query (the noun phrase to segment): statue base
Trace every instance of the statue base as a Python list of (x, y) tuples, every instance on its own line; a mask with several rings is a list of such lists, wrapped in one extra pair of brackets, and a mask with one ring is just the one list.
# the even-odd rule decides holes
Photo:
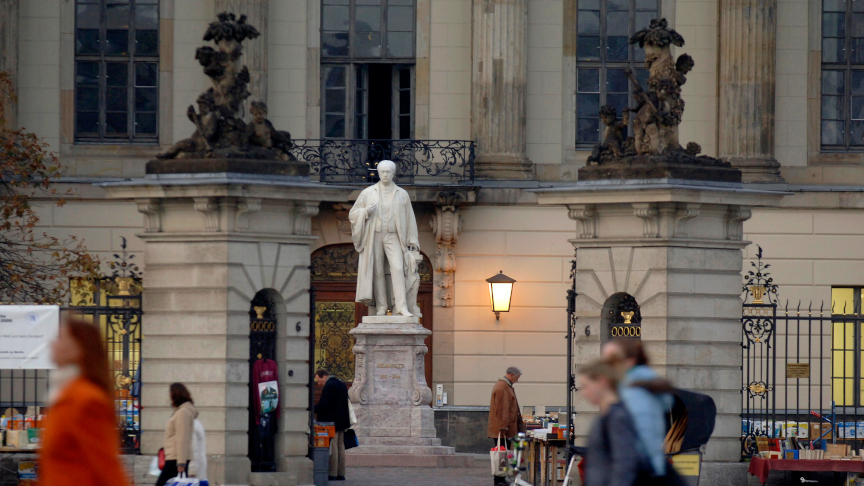
[(148, 161), (146, 165), (146, 174), (151, 175), (182, 174), (227, 173), (235, 173), (302, 177), (308, 179), (310, 170), (309, 163), (276, 159), (232, 158), (184, 158), (182, 159), (157, 159)]
[(742, 179), (742, 173), (727, 162), (707, 156), (694, 156), (682, 151), (660, 155), (634, 155), (604, 160), (597, 164), (589, 165), (578, 170), (578, 180), (582, 181), (599, 180), (615, 180), (619, 179), (628, 180), (667, 179), (740, 183)]
[(362, 445), (347, 452), (353, 455), (374, 454), (378, 455), (407, 454), (440, 456), (456, 454), (454, 448), (441, 446), (434, 425), (434, 412), (431, 407), (432, 393), (425, 380), (425, 355), (428, 350), (423, 341), (432, 333), (421, 325), (418, 317), (390, 316), (365, 316), (359, 326), (349, 332), (355, 337), (355, 378), (349, 393), (358, 421), (354, 427)]

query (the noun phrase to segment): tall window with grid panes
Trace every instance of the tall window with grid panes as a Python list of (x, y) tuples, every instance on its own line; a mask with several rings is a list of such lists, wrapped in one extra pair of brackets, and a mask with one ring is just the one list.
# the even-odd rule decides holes
[(864, 406), (864, 357), (864, 312), (862, 312), (862, 295), (864, 295), (864, 287), (832, 287), (832, 294), (831, 380), (832, 399), (837, 406)]
[(322, 0), (321, 51), (321, 138), (336, 139), (411, 139), (413, 134), (415, 39), (415, 0)]
[(647, 81), (648, 74), (644, 67), (645, 54), (643, 49), (629, 43), (630, 36), (649, 25), (651, 20), (659, 17), (659, 0), (578, 0), (577, 25), (577, 89), (576, 98), (577, 122), (576, 139), (577, 147), (587, 148), (599, 142), (603, 130), (598, 113), (601, 105), (610, 105), (616, 108), (619, 119), (628, 106), (633, 106), (632, 89), (624, 71), (629, 68), (643, 84)]
[(75, 142), (118, 143), (156, 143), (158, 139), (159, 9), (158, 0), (75, 0)]
[(864, 0), (822, 0), (822, 52), (821, 99), (821, 144), (823, 151), (839, 151), (864, 150)]

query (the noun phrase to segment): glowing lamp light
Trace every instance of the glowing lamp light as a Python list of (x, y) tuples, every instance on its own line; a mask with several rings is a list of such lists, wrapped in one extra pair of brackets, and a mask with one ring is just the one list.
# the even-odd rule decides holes
[(489, 284), (490, 297), (493, 311), (496, 315), (496, 320), (500, 320), (500, 312), (509, 312), (513, 286), (513, 284), (517, 281), (505, 275), (504, 276), (503, 271), (498, 274), (486, 280)]

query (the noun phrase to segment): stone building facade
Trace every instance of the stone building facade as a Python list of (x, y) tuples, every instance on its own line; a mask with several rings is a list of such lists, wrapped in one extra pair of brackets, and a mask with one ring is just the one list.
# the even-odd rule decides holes
[[(193, 56), (208, 25), (221, 10), (243, 14), (263, 33), (246, 48), (253, 97), (267, 101), (271, 122), (297, 139), (373, 139), (472, 140), (476, 143), (476, 182), (460, 189), (459, 205), (442, 202), (436, 187), (409, 184), (421, 230), (421, 248), (431, 264), (431, 385), (442, 384), (450, 406), (487, 406), (492, 384), (508, 365), (518, 365), (525, 373), (518, 387), (522, 406), (564, 406), (566, 302), (573, 243), (588, 221), (562, 205), (539, 205), (536, 189), (574, 182), (601, 130), (596, 111), (602, 104), (625, 105), (632, 96), (618, 81), (624, 68), (640, 68), (639, 53), (625, 39), (653, 17), (664, 17), (684, 38), (695, 67), (682, 91), (688, 105), (680, 129), (681, 140), (695, 140), (706, 154), (729, 160), (744, 172), (745, 182), (791, 193), (775, 208), (754, 210), (744, 221), (744, 264), (753, 259), (757, 243), (772, 257), (775, 281), (783, 285), (783, 299), (830, 302), (832, 287), (864, 287), (864, 54), (864, 11), (843, 0), (382, 0), (0, 0), (0, 69), (12, 74), (18, 94), (12, 121), (44, 138), (66, 168), (62, 186), (76, 193), (64, 207), (41, 206), (41, 229), (52, 235), (77, 235), (98, 256), (111, 258), (123, 236), (142, 258), (145, 289), (150, 261), (140, 237), (145, 204), (106, 199), (105, 189), (95, 184), (142, 177), (146, 162), (191, 132), (185, 110), (209, 84)], [(309, 252), (350, 243), (346, 209), (359, 190), (347, 189), (310, 213)], [(156, 452), (166, 408), (160, 388), (166, 381), (144, 370), (145, 404), (153, 415), (144, 417), (144, 453)], [(494, 319), (485, 280), (500, 271), (516, 279), (511, 312)], [(692, 357), (727, 372), (715, 387), (737, 394), (742, 384), (734, 378), (737, 363), (707, 354)], [(706, 301), (685, 311), (695, 320), (727, 319), (721, 325), (735, 326), (733, 310)], [(629, 292), (639, 301), (652, 294), (649, 288), (613, 282), (611, 289)], [(297, 414), (296, 432), (302, 430), (305, 398), (291, 404)], [(207, 389), (207, 373), (185, 379), (198, 391)], [(589, 359), (601, 340), (594, 333), (581, 341), (595, 349), (576, 359)], [(221, 455), (246, 446), (240, 442), (215, 445)], [(145, 320), (145, 333), (156, 342), (159, 325)], [(583, 307), (586, 320), (600, 316), (598, 308)], [(739, 420), (735, 412), (720, 412), (726, 424)], [(145, 303), (145, 311), (158, 315), (157, 303)], [(299, 364), (293, 370), (306, 377), (309, 365)], [(240, 415), (247, 405), (241, 401), (230, 405)], [(715, 458), (733, 460), (731, 447)], [(392, 113), (375, 115), (379, 104)], [(688, 284), (698, 293), (699, 276)], [(577, 399), (577, 410), (591, 411)]]

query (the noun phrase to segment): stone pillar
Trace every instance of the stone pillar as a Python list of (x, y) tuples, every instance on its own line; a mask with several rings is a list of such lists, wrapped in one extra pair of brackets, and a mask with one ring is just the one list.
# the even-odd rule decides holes
[(143, 230), (145, 275), (143, 301), (145, 315), (142, 354), (142, 453), (154, 455), (162, 445), (164, 425), (171, 412), (166, 395), (170, 382), (184, 382), (190, 389), (208, 435), (209, 475), (212, 484), (252, 484), (248, 452), (249, 358), (250, 306), (255, 293), (269, 288), (277, 311), (277, 337), (276, 360), (279, 365), (281, 415), (276, 440), (276, 459), (280, 484), (312, 484), (312, 463), (308, 458), (310, 330), (309, 310), (311, 218), (316, 215), (320, 200), (347, 201), (348, 190), (330, 188), (280, 175), (252, 176), (224, 174), (172, 174), (104, 185), (109, 198), (135, 200), (146, 221)]
[[(5, 72), (11, 78), (13, 91), (17, 88), (18, 66), (18, 43), (19, 21), (19, 0), (0, 0), (0, 72)], [(7, 94), (0, 90), (0, 117), (6, 120), (7, 126), (17, 129), (17, 106)], [(0, 89), (5, 88), (0, 84)]]
[(269, 0), (216, 0), (215, 9), (218, 14), (224, 11), (238, 15), (247, 15), (247, 23), (255, 27), (261, 34), (258, 38), (245, 41), (244, 46), (243, 62), (248, 67), (250, 74), (249, 90), (251, 95), (245, 104), (247, 107), (246, 112), (248, 116), (248, 102), (258, 100), (267, 101), (268, 46), (267, 48), (269, 30), (267, 21), (269, 13)]
[[(641, 307), (641, 336), (655, 368), (676, 386), (709, 395), (715, 400), (718, 412), (714, 433), (707, 447), (706, 460), (736, 461), (740, 458), (741, 364), (741, 300), (743, 249), (750, 243), (742, 239), (741, 225), (750, 215), (749, 207), (777, 205), (785, 193), (741, 190), (740, 185), (731, 183), (657, 184), (642, 188), (631, 182), (605, 185), (578, 183), (571, 187), (539, 192), (539, 203), (566, 205), (571, 219), (579, 221), (579, 228), (571, 242), (577, 250), (577, 344), (574, 351), (577, 365), (599, 357), (601, 344), (610, 336), (602, 336), (601, 317), (606, 301), (630, 294)], [(587, 435), (596, 411), (577, 394), (574, 407), (577, 413), (576, 435)]]
[(775, 141), (775, 108), (777, 0), (720, 0), (720, 7), (719, 150), (719, 158), (729, 161), (742, 172), (744, 182), (783, 182), (779, 169), (780, 165), (774, 157)]
[(535, 179), (533, 166), (526, 154), (526, 125), (528, 0), (473, 0), (473, 67), (472, 90), (472, 135), (477, 145), (476, 173), (479, 178), (500, 179)]

